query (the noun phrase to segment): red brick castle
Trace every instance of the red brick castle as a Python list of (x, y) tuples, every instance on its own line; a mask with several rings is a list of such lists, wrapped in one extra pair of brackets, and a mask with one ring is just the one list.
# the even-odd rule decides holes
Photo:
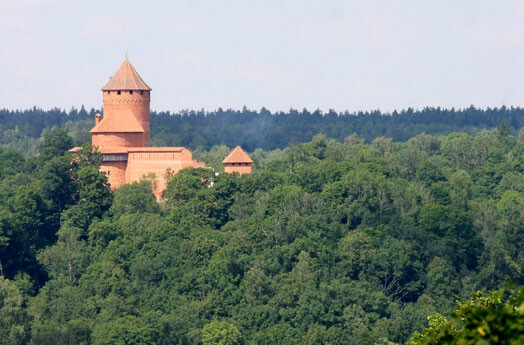
[[(102, 154), (102, 164), (100, 169), (107, 174), (109, 183), (114, 190), (124, 184), (134, 182), (146, 177), (153, 178), (154, 182), (155, 194), (160, 195), (166, 186), (167, 176), (187, 167), (205, 167), (205, 163), (194, 160), (191, 151), (184, 147), (150, 147), (150, 105), (151, 89), (143, 80), (127, 58), (103, 88), (103, 117), (97, 113), (95, 120), (95, 127), (91, 129), (93, 146)], [(223, 162), (226, 173), (237, 172), (241, 174), (250, 173), (253, 160), (238, 146)], [(76, 152), (79, 148), (74, 147), (70, 152)]]

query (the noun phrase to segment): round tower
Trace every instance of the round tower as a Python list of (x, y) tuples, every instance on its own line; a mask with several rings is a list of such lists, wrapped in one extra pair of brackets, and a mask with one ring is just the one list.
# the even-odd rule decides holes
[(134, 68), (127, 58), (121, 65), (117, 72), (112, 76), (107, 84), (102, 88), (103, 94), (103, 118), (96, 123), (95, 127), (91, 130), (93, 146), (101, 147), (150, 147), (150, 95), (151, 89), (143, 80)]

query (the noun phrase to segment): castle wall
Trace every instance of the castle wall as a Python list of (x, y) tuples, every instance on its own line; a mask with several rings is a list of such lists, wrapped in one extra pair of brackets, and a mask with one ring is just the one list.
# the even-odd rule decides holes
[(246, 173), (249, 174), (252, 172), (252, 168), (251, 164), (245, 163), (225, 163), (224, 166), (224, 171), (227, 173), (232, 173), (237, 172), (241, 175)]
[(186, 149), (168, 151), (167, 148), (150, 148), (150, 150), (142, 150), (138, 152), (134, 152), (130, 151), (128, 155), (128, 161), (126, 173), (126, 183), (138, 181), (154, 174), (154, 178), (155, 194), (160, 195), (167, 185), (167, 179), (168, 173), (175, 174), (180, 170), (187, 167), (205, 167), (205, 163), (199, 162), (192, 159), (192, 155), (190, 151)]
[(126, 117), (130, 112), (141, 125), (145, 131), (141, 136), (141, 142), (137, 145), (131, 145), (129, 146), (144, 147), (150, 146), (150, 91), (129, 91), (123, 90), (121, 91), (103, 91), (103, 98), (104, 118), (112, 118), (119, 122), (126, 121), (126, 118), (121, 118), (125, 113)]
[(111, 161), (109, 162), (104, 162), (101, 164), (100, 171), (106, 173), (110, 185), (113, 190), (118, 188), (126, 183), (126, 175), (127, 161)]

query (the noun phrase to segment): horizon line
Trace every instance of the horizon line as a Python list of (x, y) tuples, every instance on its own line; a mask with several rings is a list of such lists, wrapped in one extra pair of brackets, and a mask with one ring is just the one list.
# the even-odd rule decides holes
[[(524, 106), (505, 105), (492, 107), (479, 107), (472, 104), (467, 107), (448, 107), (438, 106), (410, 107), (384, 111), (379, 108), (360, 110), (338, 110), (330, 108), (326, 111), (318, 107), (313, 110), (306, 107), (298, 108), (291, 107), (286, 110), (271, 110), (263, 106), (259, 109), (255, 109), (244, 106), (240, 109), (231, 107), (227, 108), (219, 107), (213, 110), (209, 110), (205, 108), (195, 109), (197, 108), (182, 108), (178, 110), (160, 110), (150, 109), (151, 112), (160, 113), (169, 113), (173, 114), (193, 111), (197, 112), (214, 113), (221, 111), (228, 111), (241, 112), (246, 111), (260, 113), (265, 110), (273, 114), (284, 113), (288, 113), (292, 111), (302, 112), (306, 111), (310, 113), (320, 112), (322, 114), (327, 114), (333, 112), (340, 114), (377, 113), (385, 114), (402, 113), (409, 111), (416, 112), (421, 112), (428, 109), (456, 111), (459, 112), (471, 109), (484, 111), (491, 110), (499, 110), (503, 109), (518, 110), (524, 109)], [(36, 105), (25, 109), (19, 108), (0, 108), (0, 111), (21, 112), (30, 111), (35, 109), (42, 111), (50, 111), (57, 110), (61, 112), (67, 113), (75, 110), (79, 111), (83, 109), (88, 112), (95, 110), (102, 112), (103, 107), (99, 108), (92, 107), (88, 108), (83, 104), (78, 107), (73, 105), (68, 111), (66, 108), (58, 107), (43, 108)]]

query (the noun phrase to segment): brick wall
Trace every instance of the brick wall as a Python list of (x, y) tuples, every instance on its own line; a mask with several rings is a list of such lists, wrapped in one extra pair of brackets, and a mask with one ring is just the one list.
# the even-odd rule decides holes
[(134, 146), (141, 147), (146, 147), (150, 146), (150, 91), (103, 91), (103, 97), (104, 117), (111, 117), (119, 122), (126, 121), (125, 116), (127, 116), (131, 113), (142, 126), (144, 130), (140, 144)]
[(100, 171), (106, 173), (108, 180), (109, 184), (111, 185), (111, 189), (116, 189), (126, 183), (126, 175), (127, 161), (115, 161), (113, 162), (103, 162), (100, 168)]
[(238, 172), (240, 175), (245, 174), (249, 174), (253, 171), (252, 170), (251, 164), (247, 163), (225, 163), (224, 166), (224, 171), (227, 173), (231, 173)]
[(196, 161), (192, 159), (192, 153), (188, 150), (184, 148), (176, 151), (166, 151), (165, 148), (157, 148), (162, 151), (155, 152), (155, 148), (151, 148), (151, 150), (147, 151), (134, 152), (130, 151), (128, 155), (128, 161), (125, 180), (128, 183), (138, 181), (145, 177), (150, 176), (154, 174), (155, 194), (159, 196), (165, 188), (167, 183), (166, 178), (168, 171), (175, 173), (184, 168), (189, 167), (205, 167), (205, 163)]

